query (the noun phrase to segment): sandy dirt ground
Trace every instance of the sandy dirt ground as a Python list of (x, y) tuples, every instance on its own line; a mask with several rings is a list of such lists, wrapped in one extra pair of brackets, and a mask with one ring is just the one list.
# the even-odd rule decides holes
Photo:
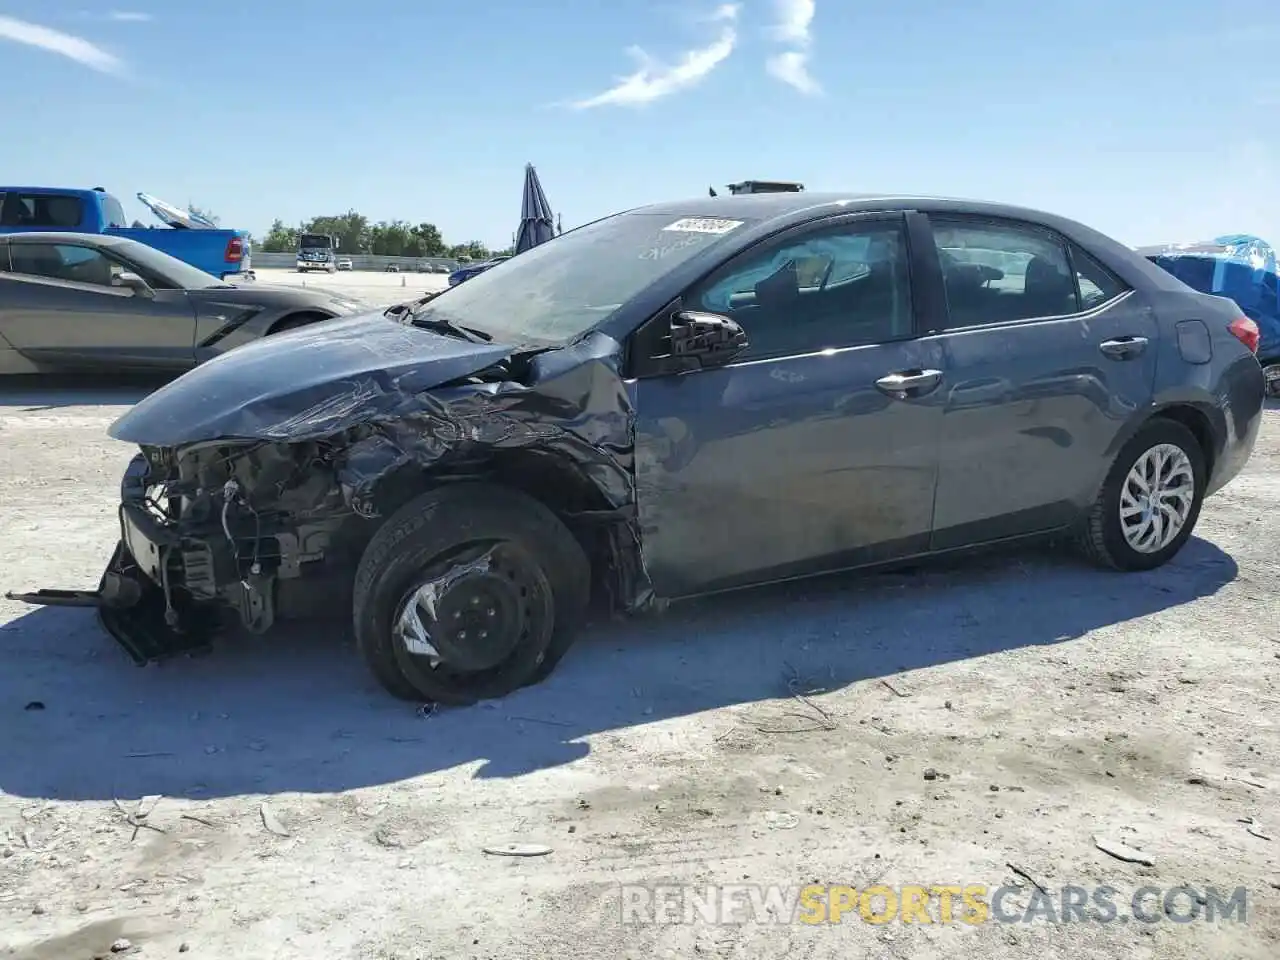
[(416, 298), (428, 292), (435, 292), (447, 288), (447, 274), (394, 273), (355, 271), (330, 274), (319, 272), (299, 273), (292, 269), (255, 269), (256, 282), (314, 288), (331, 289), (367, 301), (372, 305), (384, 306)]
[[(144, 958), (603, 958), (779, 957), (998, 960), (1005, 958), (1268, 958), (1280, 957), (1280, 692), (1280, 567), (1280, 409), (1271, 409), (1249, 471), (1207, 504), (1195, 537), (1172, 565), (1147, 575), (1104, 574), (1047, 549), (1005, 553), (912, 572), (828, 579), (672, 609), (664, 617), (593, 627), (548, 682), (502, 701), (425, 716), (381, 693), (356, 657), (342, 622), (327, 630), (228, 640), (209, 656), (136, 669), (83, 610), (40, 610), (0, 600), (0, 956), (44, 960), (110, 957), (112, 945)], [(124, 390), (0, 390), (0, 562), (7, 588), (93, 587), (115, 541), (115, 489), (131, 449), (105, 438), (106, 425), (138, 396)], [(773, 922), (748, 910), (713, 922), (644, 923), (646, 912), (623, 916), (623, 885), (802, 884), (1014, 886), (999, 912), (1008, 918), (1039, 904), (1033, 922), (942, 922), (939, 902), (929, 905), (933, 923), (866, 923), (855, 909), (839, 925)], [(1114, 887), (1119, 918), (1140, 887), (1247, 890), (1247, 922), (1048, 922), (1070, 888)], [(487, 845), (543, 844), (545, 856), (490, 855)], [(1097, 841), (1143, 862), (1126, 862), (1098, 849)]]

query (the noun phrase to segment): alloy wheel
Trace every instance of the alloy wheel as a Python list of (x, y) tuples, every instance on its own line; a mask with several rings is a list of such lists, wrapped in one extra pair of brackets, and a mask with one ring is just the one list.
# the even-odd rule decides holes
[(1184, 529), (1195, 502), (1195, 476), (1191, 460), (1183, 449), (1175, 444), (1162, 443), (1152, 447), (1139, 457), (1127, 474), (1120, 493), (1119, 514), (1121, 529), (1128, 545), (1138, 553), (1153, 554), (1167, 547)]

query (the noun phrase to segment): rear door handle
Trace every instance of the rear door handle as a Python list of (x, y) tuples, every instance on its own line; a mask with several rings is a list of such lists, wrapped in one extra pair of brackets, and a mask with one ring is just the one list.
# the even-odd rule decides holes
[(1104, 341), (1099, 345), (1100, 351), (1110, 358), (1118, 360), (1126, 360), (1133, 359), (1141, 355), (1148, 344), (1148, 338), (1136, 336), (1126, 336)]
[(876, 382), (876, 387), (884, 393), (896, 399), (905, 399), (911, 396), (920, 396), (926, 394), (938, 386), (944, 376), (940, 370), (926, 369), (919, 370), (895, 372), (879, 378)]

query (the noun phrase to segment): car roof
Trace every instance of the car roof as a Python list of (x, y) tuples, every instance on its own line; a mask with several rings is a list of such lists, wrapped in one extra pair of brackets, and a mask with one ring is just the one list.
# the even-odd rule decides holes
[(628, 212), (691, 217), (736, 217), (772, 221), (801, 221), (831, 213), (910, 209), (938, 213), (948, 212), (993, 217), (1010, 217), (1057, 228), (1079, 226), (1074, 221), (1042, 210), (999, 202), (926, 195), (879, 193), (847, 193), (787, 192), (704, 197), (659, 203), (633, 209)]
[(0, 193), (8, 192), (59, 195), (79, 195), (95, 193), (105, 193), (105, 191), (93, 190), (86, 188), (63, 187), (24, 186), (2, 185), (0, 189)]
[(24, 232), (0, 235), (0, 242), (19, 241), (51, 242), (56, 243), (76, 242), (99, 246), (119, 246), (135, 242), (126, 238), (94, 233), (82, 233), (63, 231), (28, 231)]
[(926, 195), (878, 193), (830, 193), (804, 192), (751, 194), (693, 198), (680, 201), (659, 203), (626, 211), (630, 214), (654, 214), (679, 218), (739, 218), (754, 222), (742, 232), (741, 243), (748, 244), (778, 231), (839, 213), (860, 213), (916, 211), (929, 215), (963, 215), (993, 219), (1008, 219), (1046, 228), (1075, 242), (1119, 272), (1127, 282), (1147, 288), (1182, 289), (1182, 285), (1163, 270), (1112, 237), (1075, 220), (1041, 210), (1000, 202)]

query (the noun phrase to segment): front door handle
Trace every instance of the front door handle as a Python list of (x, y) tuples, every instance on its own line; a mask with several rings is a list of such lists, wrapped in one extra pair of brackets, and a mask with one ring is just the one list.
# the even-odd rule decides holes
[(911, 396), (921, 396), (936, 388), (944, 376), (940, 370), (926, 369), (922, 370), (903, 371), (892, 373), (880, 378), (876, 382), (876, 387), (884, 393), (896, 399), (905, 399)]
[(1136, 358), (1142, 354), (1148, 344), (1148, 338), (1136, 336), (1126, 336), (1104, 341), (1099, 345), (1100, 351), (1109, 358), (1120, 360), (1127, 360)]

